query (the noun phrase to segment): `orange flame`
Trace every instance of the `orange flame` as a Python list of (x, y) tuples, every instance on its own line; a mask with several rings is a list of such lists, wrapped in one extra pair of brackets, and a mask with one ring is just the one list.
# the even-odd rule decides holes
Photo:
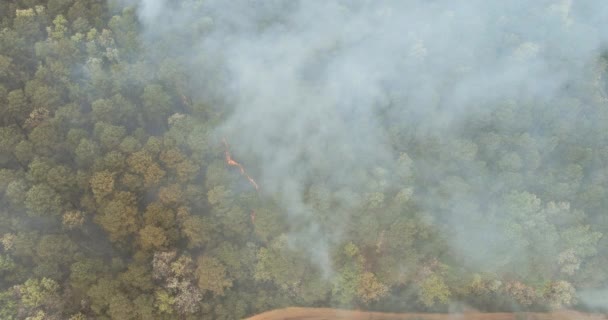
[(253, 185), (256, 190), (259, 190), (259, 186), (258, 185), (253, 178), (252, 179), (249, 175), (245, 174), (250, 183)]
[(250, 177), (246, 172), (243, 166), (239, 163), (232, 159), (229, 151), (229, 147), (227, 143), (225, 137), (222, 141), (224, 145), (225, 149), (224, 154), (225, 152), (225, 160), (228, 165), (238, 167), (241, 173), (241, 175), (245, 176), (256, 190), (260, 190), (258, 185), (253, 178)]

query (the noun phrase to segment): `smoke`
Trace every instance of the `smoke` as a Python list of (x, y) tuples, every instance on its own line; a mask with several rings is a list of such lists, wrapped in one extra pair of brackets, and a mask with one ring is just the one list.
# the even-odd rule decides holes
[[(304, 246), (325, 269), (329, 269), (329, 245), (340, 238), (341, 227), (349, 218), (349, 209), (360, 205), (367, 194), (414, 183), (395, 176), (400, 153), (406, 153), (413, 159), (413, 168), (428, 185), (415, 192), (414, 200), (438, 220), (451, 227), (452, 246), (482, 270), (499, 270), (501, 255), (516, 256), (520, 250), (503, 226), (510, 222), (501, 218), (501, 210), (487, 203), (516, 179), (522, 179), (523, 191), (532, 184), (520, 176), (499, 174), (491, 165), (476, 161), (476, 155), (483, 152), (467, 140), (471, 124), (483, 127), (493, 117), (502, 117), (512, 125), (503, 130), (531, 132), (547, 143), (537, 147), (542, 153), (555, 147), (543, 133), (543, 124), (559, 118), (566, 119), (571, 111), (562, 102), (576, 96), (581, 79), (595, 78), (595, 63), (606, 43), (604, 21), (608, 21), (608, 3), (601, 1), (544, 0), (540, 1), (366, 1), (257, 1), (249, 0), (170, 3), (166, 1), (142, 0), (137, 11), (149, 43), (160, 38), (188, 38), (188, 43), (165, 49), (188, 62), (194, 78), (205, 84), (198, 92), (214, 99), (229, 115), (217, 129), (218, 136), (227, 136), (236, 154), (248, 161), (248, 167), (265, 194), (277, 197), (289, 218), (292, 239)], [(312, 184), (321, 184), (331, 192), (337, 205), (329, 222), (320, 223), (305, 196)], [(528, 104), (532, 113), (535, 107), (555, 104), (555, 112), (542, 119), (520, 114), (514, 104)], [(516, 170), (523, 165), (534, 166), (534, 154), (524, 160), (510, 154), (499, 165)], [(403, 131), (405, 127), (416, 142), (393, 143)], [(462, 165), (438, 170), (437, 164), (452, 161)], [(204, 33), (199, 39), (189, 35)], [(425, 150), (413, 152), (415, 145)]]
[(597, 289), (593, 290), (586, 290), (579, 293), (579, 297), (582, 303), (585, 307), (598, 309), (602, 310), (606, 310), (608, 307), (608, 290), (604, 289)]
[(157, 0), (153, 1), (142, 1), (138, 9), (138, 14), (139, 18), (143, 21), (153, 21), (158, 19), (162, 15), (163, 11), (167, 4), (165, 0)]

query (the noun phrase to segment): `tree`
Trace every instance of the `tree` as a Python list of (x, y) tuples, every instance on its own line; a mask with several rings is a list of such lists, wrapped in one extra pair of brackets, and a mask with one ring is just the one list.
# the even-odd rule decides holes
[(188, 248), (198, 248), (203, 247), (211, 241), (215, 224), (211, 220), (204, 217), (198, 216), (187, 215), (180, 218), (181, 232), (187, 240)]
[(157, 202), (153, 202), (148, 205), (144, 214), (144, 220), (146, 225), (152, 225), (160, 227), (166, 230), (168, 230), (175, 227), (175, 213), (173, 209), (168, 208)]
[(121, 273), (119, 277), (122, 283), (138, 290), (141, 292), (150, 292), (154, 287), (152, 276), (150, 272), (150, 267), (139, 264), (130, 264), (125, 272)]
[[(56, 88), (49, 86), (41, 80), (37, 79), (32, 79), (26, 83), (25, 89), (24, 91), (26, 96), (31, 102), (34, 107), (34, 112), (37, 108), (41, 110), (45, 109), (49, 111), (54, 110), (63, 103), (62, 99), (61, 94)], [(47, 71), (43, 69), (39, 69), (39, 70)], [(38, 68), (44, 68), (43, 66)]]
[(113, 192), (115, 183), (114, 178), (114, 174), (106, 170), (94, 173), (92, 177), (90, 182), (92, 191), (97, 201), (97, 202), (101, 203), (104, 198), (109, 195)]
[(256, 248), (252, 246), (243, 247), (229, 242), (223, 242), (211, 252), (212, 256), (216, 257), (226, 268), (227, 273), (235, 279), (245, 279), (251, 276), (255, 270), (256, 256)]
[(134, 195), (128, 192), (121, 191), (114, 194), (114, 198), (104, 203), (100, 214), (95, 216), (94, 220), (102, 226), (109, 234), (110, 240), (114, 242), (119, 241), (124, 241), (126, 237), (137, 231), (138, 221), (138, 212), (136, 199)]
[(352, 303), (355, 299), (357, 295), (358, 287), (359, 274), (359, 270), (351, 266), (349, 266), (341, 269), (339, 274), (333, 284), (332, 291), (332, 298), (336, 300), (339, 304), (343, 305), (347, 305)]
[(54, 27), (50, 35), (52, 39), (59, 40), (63, 39), (68, 31), (67, 24), (68, 22), (63, 15), (59, 14), (54, 18), (53, 23)]
[(373, 273), (369, 272), (364, 272), (359, 280), (359, 286), (357, 289), (357, 295), (363, 302), (367, 303), (379, 300), (383, 297), (388, 293), (388, 286), (378, 281), (377, 277)]
[(95, 159), (97, 159), (99, 151), (99, 146), (94, 142), (86, 138), (82, 138), (74, 151), (76, 159), (76, 163), (83, 167), (88, 167), (92, 165)]
[(127, 162), (131, 171), (143, 175), (144, 181), (145, 186), (157, 186), (164, 177), (166, 173), (158, 164), (153, 161), (151, 154), (146, 151), (142, 150), (132, 154), (128, 157)]
[(8, 255), (0, 255), (0, 277), (4, 274), (9, 273), (15, 269), (16, 265), (13, 259)]
[(9, 92), (7, 98), (7, 116), (11, 117), (19, 123), (23, 123), (28, 116), (32, 110), (31, 105), (27, 103), (23, 90), (19, 89), (16, 89)]
[(17, 178), (18, 174), (16, 171), (7, 169), (0, 169), (0, 194), (4, 194), (5, 190), (6, 191), (9, 184), (11, 182)]
[(16, 11), (16, 16), (14, 20), (14, 27), (17, 32), (25, 38), (31, 41), (40, 40), (43, 34), (42, 29), (41, 19), (38, 18), (37, 15), (43, 12), (38, 12), (32, 8), (27, 9), (19, 10)]
[(137, 53), (140, 46), (138, 33), (136, 13), (135, 8), (131, 7), (123, 10), (122, 14), (112, 17), (108, 23), (108, 25), (116, 36), (117, 43), (125, 53), (125, 56), (130, 56)]
[(254, 225), (255, 229), (255, 233), (261, 241), (268, 242), (278, 235), (280, 235), (281, 231), (285, 229), (285, 222), (280, 209), (275, 207), (267, 208), (254, 209), (255, 217), (255, 221)]
[[(12, 59), (9, 57), (5, 57), (7, 56), (0, 55), (0, 80), (4, 83), (8, 82), (8, 81), (13, 74), (14, 71), (11, 69), (15, 69), (11, 66), (12, 64)], [(3, 85), (2, 89), (3, 93), (2, 96), (4, 97), (6, 94), (6, 90)]]
[(172, 184), (167, 186), (160, 188), (158, 195), (159, 199), (164, 205), (169, 206), (174, 206), (183, 203), (183, 192), (178, 184)]
[(547, 284), (544, 291), (544, 298), (547, 302), (550, 307), (554, 309), (558, 309), (566, 307), (573, 305), (576, 301), (576, 291), (574, 287), (569, 282), (561, 280), (553, 282)]
[[(89, 297), (91, 310), (97, 314), (98, 316), (102, 316), (109, 307), (113, 297), (120, 293), (119, 288), (119, 284), (117, 281), (113, 280), (103, 277), (101, 277), (87, 292), (87, 296)], [(115, 303), (115, 309), (120, 306), (114, 299)]]
[(27, 191), (25, 198), (25, 205), (29, 216), (56, 216), (61, 214), (63, 205), (60, 195), (46, 184), (36, 184)]
[(143, 250), (156, 250), (164, 248), (168, 240), (163, 229), (155, 226), (147, 225), (141, 229), (140, 228), (139, 235), (139, 242)]
[(196, 313), (199, 309), (199, 304), (203, 296), (201, 290), (194, 285), (195, 275), (195, 266), (191, 258), (187, 255), (183, 255), (176, 259), (177, 254), (174, 250), (170, 252), (155, 252), (153, 260), (153, 276), (155, 279), (162, 280), (167, 291), (157, 291), (157, 306), (161, 312), (171, 313), (175, 310), (180, 314), (189, 314)]
[(182, 282), (178, 290), (178, 293), (175, 297), (175, 307), (178, 313), (183, 314), (193, 314), (199, 311), (200, 307), (199, 304), (202, 299), (202, 293), (197, 287), (192, 284), (188, 282)]
[(121, 151), (126, 154), (130, 154), (135, 153), (139, 148), (140, 150), (141, 146), (139, 142), (135, 137), (131, 136), (128, 136), (124, 138), (119, 147), (120, 151)]
[(13, 152), (16, 160), (21, 164), (30, 163), (35, 156), (34, 145), (28, 140), (21, 140), (16, 146), (15, 144), (14, 150)]
[(48, 14), (51, 16), (55, 16), (62, 13), (63, 12), (65, 12), (66, 8), (67, 10), (73, 1), (74, 0), (49, 0), (47, 6), (48, 10)]
[(118, 151), (110, 151), (104, 155), (103, 159), (102, 159), (96, 163), (96, 167), (100, 169), (108, 170), (108, 171), (117, 173), (120, 172), (124, 172), (126, 165), (125, 160), (126, 162), (126, 157), (122, 153)]
[[(30, 45), (25, 36), (20, 36), (17, 31), (6, 28), (0, 32), (0, 48), (2, 48), (0, 53), (8, 57), (11, 57), (14, 64), (19, 67), (25, 73), (32, 70), (33, 66), (30, 64), (35, 61)], [(20, 76), (14, 78), (12, 83), (18, 83), (27, 80), (27, 77), (23, 74), (18, 75)]]
[(77, 182), (75, 174), (67, 166), (61, 165), (52, 165), (46, 174), (46, 183), (55, 190), (59, 193), (65, 198), (69, 198), (77, 194), (75, 191)]
[(86, 316), (82, 313), (78, 312), (80, 313), (78, 313), (71, 315), (69, 319), (67, 320), (86, 320)]
[(33, 309), (45, 306), (52, 308), (59, 307), (60, 299), (59, 293), (60, 287), (56, 281), (46, 278), (40, 279), (29, 279), (23, 284), (16, 287), (15, 288), (20, 298), (20, 302), (27, 308)]
[(301, 295), (308, 295), (312, 292), (311, 288), (307, 286), (308, 283), (316, 285), (318, 292), (323, 292), (327, 290), (325, 285), (314, 280), (320, 276), (319, 271), (312, 267), (307, 258), (295, 250), (288, 248), (287, 244), (288, 238), (283, 234), (273, 240), (269, 246), (259, 248), (257, 255), (257, 261), (254, 272), (254, 280), (261, 282), (268, 282), (274, 284), (284, 294), (294, 297)]
[(171, 110), (171, 105), (170, 96), (167, 94), (162, 86), (157, 84), (149, 84), (144, 89), (144, 91), (141, 97), (147, 118), (148, 125), (153, 125), (158, 127), (162, 126), (166, 126), (166, 118), (168, 117)]
[(11, 289), (5, 291), (0, 291), (0, 317), (3, 319), (12, 320), (17, 319), (16, 316), (18, 313), (18, 304)]
[(94, 134), (101, 144), (106, 150), (112, 150), (116, 148), (122, 141), (126, 135), (126, 131), (125, 127), (112, 125), (102, 122), (97, 122), (95, 125)]
[(158, 280), (162, 279), (163, 280), (170, 276), (172, 273), (171, 266), (171, 262), (174, 261), (177, 256), (177, 252), (173, 251), (162, 251), (160, 252), (155, 252), (153, 258), (152, 264), (153, 268), (153, 278)]
[(344, 245), (343, 250), (335, 260), (342, 266), (333, 284), (332, 292), (333, 298), (343, 305), (353, 304), (356, 301), (360, 301), (366, 304), (377, 300), (388, 293), (388, 287), (380, 282), (374, 273), (366, 270), (366, 259), (357, 245), (352, 242), (349, 242)]
[(159, 185), (162, 179), (165, 177), (166, 173), (158, 164), (155, 163), (148, 167), (144, 174), (144, 185), (150, 187)]
[(214, 207), (212, 212), (214, 216), (221, 217), (222, 225), (224, 234), (235, 239), (241, 235), (246, 234), (249, 227), (248, 224), (248, 213), (240, 206), (236, 202), (232, 192), (224, 186), (216, 186), (216, 187), (208, 191), (207, 196), (208, 202)]
[(535, 289), (519, 281), (510, 281), (505, 286), (505, 290), (510, 297), (517, 303), (523, 306), (529, 306), (538, 301), (538, 295)]
[(149, 319), (153, 318), (157, 316), (154, 311), (154, 299), (152, 295), (144, 294), (140, 294), (133, 302), (133, 303), (139, 319)]
[(6, 190), (6, 196), (8, 203), (14, 207), (18, 207), (22, 206), (25, 202), (28, 194), (29, 186), (25, 179), (18, 178), (8, 183)]
[(451, 293), (448, 287), (441, 276), (436, 274), (431, 274), (420, 283), (419, 296), (420, 301), (427, 307), (432, 307), (438, 304), (444, 304), (448, 303)]
[(170, 315), (174, 312), (173, 305), (175, 304), (175, 300), (167, 291), (160, 289), (162, 290), (157, 290), (155, 294), (155, 302), (154, 304), (160, 313), (161, 314), (166, 314)]
[(195, 272), (198, 286), (202, 291), (211, 293), (216, 296), (223, 296), (226, 289), (230, 288), (232, 285), (232, 280), (227, 276), (225, 266), (215, 258), (206, 256), (202, 256), (197, 259), (197, 267)]
[(11, 155), (13, 152), (14, 148), (23, 138), (17, 126), (9, 126), (7, 127), (0, 127), (0, 164), (5, 164), (9, 163), (12, 159)]
[(51, 161), (47, 158), (37, 157), (29, 164), (28, 169), (26, 176), (28, 180), (34, 183), (42, 183), (47, 181), (47, 174), (50, 170), (52, 166)]
[(121, 95), (117, 94), (108, 99), (100, 99), (93, 101), (91, 106), (93, 119), (96, 123), (102, 122), (112, 124), (127, 125), (131, 123), (135, 120), (135, 106)]
[(133, 304), (130, 299), (126, 296), (122, 294), (117, 294), (110, 297), (109, 308), (107, 312), (109, 316), (113, 319), (136, 319), (136, 311)]
[(104, 265), (102, 260), (98, 259), (93, 259), (90, 258), (86, 259), (81, 259), (74, 262), (70, 265), (69, 282), (71, 286), (77, 290), (81, 290), (85, 291), (93, 285), (97, 281), (97, 277), (102, 273), (104, 269)]

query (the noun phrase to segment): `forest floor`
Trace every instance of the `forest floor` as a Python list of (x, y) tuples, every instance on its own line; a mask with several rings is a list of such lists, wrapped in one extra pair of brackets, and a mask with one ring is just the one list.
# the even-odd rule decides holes
[(306, 308), (293, 307), (283, 309), (273, 310), (251, 317), (245, 320), (356, 320), (455, 320), (459, 319), (476, 320), (585, 320), (593, 320), (608, 319), (608, 315), (602, 314), (592, 314), (573, 311), (561, 311), (549, 313), (534, 313), (530, 312), (512, 313), (491, 313), (471, 312), (448, 314), (416, 313), (391, 313), (369, 312), (323, 308)]

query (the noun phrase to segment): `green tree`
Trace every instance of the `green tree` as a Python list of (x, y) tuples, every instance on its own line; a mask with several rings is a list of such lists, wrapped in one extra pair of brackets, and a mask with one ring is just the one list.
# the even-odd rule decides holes
[(161, 228), (151, 225), (147, 225), (139, 230), (139, 236), (138, 240), (143, 250), (156, 250), (163, 249), (166, 245), (168, 241), (165, 231)]
[(99, 152), (99, 146), (94, 142), (86, 138), (82, 138), (79, 142), (78, 145), (74, 151), (76, 163), (83, 167), (88, 167), (92, 165), (95, 160), (98, 156)]
[(119, 277), (122, 283), (138, 290), (142, 292), (150, 292), (154, 287), (154, 283), (150, 271), (150, 267), (139, 264), (130, 264), (125, 272), (121, 273)]
[(33, 309), (45, 306), (52, 308), (59, 307), (60, 299), (60, 286), (56, 281), (46, 278), (40, 279), (29, 279), (24, 284), (20, 285), (16, 288), (19, 294), (21, 303), (27, 308)]
[(126, 135), (126, 131), (125, 127), (112, 125), (102, 122), (97, 122), (95, 125), (94, 134), (99, 141), (101, 145), (107, 150), (112, 150), (116, 148), (122, 141)]
[[(315, 301), (316, 298), (325, 296), (323, 292), (327, 290), (326, 284), (314, 280), (320, 276), (319, 272), (312, 267), (307, 257), (292, 249), (288, 248), (286, 235), (281, 235), (273, 240), (269, 247), (263, 247), (258, 249), (257, 256), (257, 261), (254, 272), (254, 280), (261, 282), (268, 282), (273, 284), (280, 289), (282, 293), (291, 296), (307, 296), (307, 300)], [(312, 291), (316, 294), (316, 297), (310, 297)], [(316, 286), (316, 290), (312, 286)]]
[(28, 215), (33, 216), (56, 216), (62, 213), (63, 203), (61, 197), (58, 193), (46, 184), (36, 184), (28, 190), (25, 196), (25, 205)]
[(444, 304), (448, 303), (451, 295), (450, 289), (446, 284), (444, 280), (440, 275), (436, 274), (432, 274), (427, 277), (420, 283), (419, 294), (419, 298), (423, 305), (427, 307), (433, 307), (439, 304)]
[(224, 295), (225, 290), (231, 287), (233, 283), (231, 279), (227, 275), (225, 266), (215, 258), (211, 257), (202, 256), (197, 259), (197, 267), (195, 272), (198, 286), (201, 290), (210, 292), (216, 296), (220, 296)]
[(126, 56), (131, 56), (138, 52), (140, 46), (138, 32), (138, 26), (135, 8), (131, 7), (123, 10), (122, 14), (112, 17), (108, 23), (108, 25), (116, 36), (117, 43), (125, 53)]
[(74, 255), (78, 249), (77, 245), (66, 235), (46, 234), (41, 236), (35, 248), (35, 258), (34, 256), (35, 267), (34, 272), (47, 277), (55, 279), (63, 278), (65, 267), (70, 264), (73, 259)]
[(13, 125), (13, 126), (4, 127), (0, 127), (0, 163), (5, 165), (11, 162), (14, 158), (12, 155), (15, 147), (23, 138), (22, 134), (17, 126)]
[(190, 214), (180, 217), (181, 234), (187, 239), (187, 244), (188, 248), (198, 248), (203, 247), (209, 243), (212, 239), (214, 227), (216, 224), (212, 223), (211, 219), (205, 218), (207, 217), (188, 215)]
[(551, 308), (555, 309), (559, 309), (570, 306), (576, 302), (576, 291), (574, 287), (569, 282), (561, 280), (549, 283), (545, 288), (544, 293), (544, 297)]
[(20, 179), (18, 178), (8, 183), (6, 190), (6, 198), (11, 206), (17, 208), (22, 206), (25, 202), (28, 194), (29, 186), (25, 179)]
[(87, 291), (87, 295), (91, 302), (90, 309), (98, 315), (96, 316), (103, 316), (110, 305), (112, 298), (118, 294), (120, 294), (118, 281), (113, 280), (103, 277), (102, 277)]
[(27, 103), (23, 90), (19, 89), (16, 89), (9, 92), (7, 96), (7, 103), (6, 116), (12, 119), (18, 123), (23, 123), (32, 111), (31, 105)]
[(11, 290), (4, 291), (0, 291), (0, 317), (3, 319), (12, 320), (17, 319), (16, 315), (18, 314), (18, 304)]
[(154, 304), (160, 314), (165, 314), (170, 315), (174, 313), (173, 305), (175, 304), (175, 299), (166, 291), (161, 289), (156, 291), (155, 296), (155, 302)]
[(99, 259), (94, 259), (88, 258), (86, 259), (81, 259), (71, 264), (70, 267), (69, 282), (71, 286), (77, 290), (85, 291), (93, 285), (96, 281), (98, 277), (104, 269), (103, 261)]
[(168, 117), (171, 110), (171, 101), (169, 96), (161, 85), (155, 84), (149, 84), (144, 89), (144, 91), (141, 97), (147, 118), (148, 125), (162, 126), (166, 126), (166, 120)]
[(370, 272), (364, 272), (359, 280), (359, 285), (357, 289), (357, 295), (359, 299), (366, 303), (376, 301), (382, 298), (388, 294), (388, 286), (380, 282), (374, 274)]
[(43, 35), (43, 31), (44, 15), (42, 17), (38, 16), (41, 12), (37, 12), (34, 8), (28, 8), (30, 9), (16, 10), (16, 16), (14, 20), (14, 27), (17, 32), (25, 38), (31, 41), (40, 40)]
[(139, 223), (138, 218), (138, 211), (136, 197), (132, 193), (126, 192), (117, 192), (112, 199), (102, 204), (101, 214), (96, 215), (94, 220), (102, 226), (108, 233), (111, 241), (124, 241), (130, 235), (136, 232)]
[(92, 191), (95, 197), (98, 202), (102, 202), (103, 198), (111, 194), (114, 190), (115, 183), (114, 178), (114, 174), (106, 170), (94, 173), (92, 177), (90, 182)]
[(158, 318), (158, 315), (155, 314), (154, 305), (154, 296), (147, 294), (141, 294), (133, 301), (134, 307), (136, 312), (139, 319), (145, 319)]

